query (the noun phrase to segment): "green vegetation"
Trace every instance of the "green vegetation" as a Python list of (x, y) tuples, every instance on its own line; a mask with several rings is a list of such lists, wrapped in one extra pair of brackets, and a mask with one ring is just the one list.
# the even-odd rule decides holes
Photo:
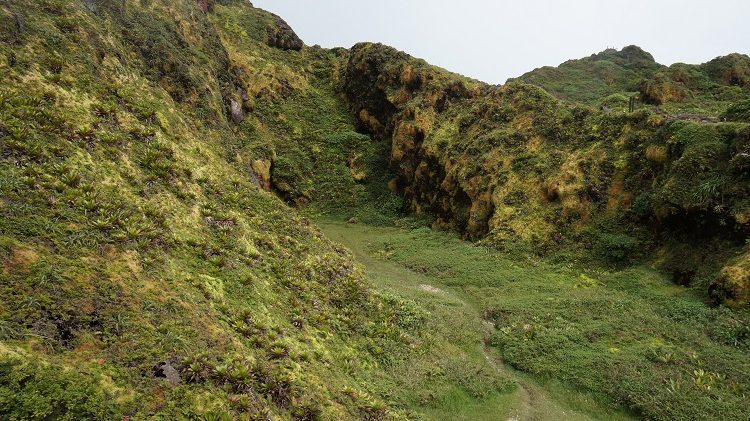
[[(553, 69), (543, 69), (498, 88), (442, 70), (381, 44), (359, 44), (349, 50), (305, 46), (282, 19), (239, 0), (6, 0), (0, 3), (0, 419), (498, 419), (742, 418), (749, 387), (748, 346), (750, 183), (750, 124), (747, 119), (748, 57), (737, 53), (699, 66), (661, 66), (638, 47), (612, 50)], [(331, 242), (310, 220), (322, 221), (326, 233), (354, 250)], [(428, 224), (478, 242), (473, 246)], [(626, 112), (634, 95), (640, 97), (637, 109)]]
[(409, 358), (401, 359), (390, 349), (390, 363), (370, 379), (368, 383), (380, 385), (381, 393), (399, 392), (391, 397), (398, 403), (430, 419), (454, 418), (467, 420), (507, 418), (520, 410), (519, 397), (521, 393), (510, 379), (510, 374), (497, 369), (487, 362), (482, 346), (485, 330), (476, 310), (457, 296), (439, 289), (440, 284), (427, 284), (433, 280), (420, 273), (386, 261), (389, 250), (379, 250), (376, 254), (369, 250), (370, 240), (377, 234), (392, 232), (387, 228), (376, 229), (371, 226), (337, 222), (327, 220), (319, 222), (324, 232), (335, 241), (342, 241), (364, 265), (368, 275), (375, 287), (386, 295), (413, 303), (415, 309), (421, 309), (415, 321), (424, 326), (424, 331), (430, 333), (424, 340), (430, 344), (429, 348)]
[[(409, 302), (374, 292), (348, 252), (332, 244), (268, 190), (273, 190), (293, 204), (314, 198), (324, 205), (345, 197), (371, 201), (369, 194), (392, 195), (375, 174), (359, 177), (377, 162), (379, 149), (367, 136), (357, 135), (350, 115), (333, 93), (336, 53), (321, 50), (283, 51), (266, 45), (266, 26), (279, 23), (273, 17), (242, 2), (221, 2), (207, 15), (198, 4), (186, 2), (91, 2), (47, 0), (30, 4), (6, 1), (1, 7), (3, 19), (24, 24), (3, 25), (0, 47), (0, 233), (0, 419), (150, 418), (279, 418), (320, 419), (404, 417), (404, 410), (360, 380), (392, 358), (420, 353), (424, 333)], [(319, 181), (335, 183), (336, 196), (324, 201)], [(372, 208), (398, 209), (398, 200), (390, 197)]]
[[(580, 261), (591, 265), (635, 262), (650, 255), (654, 264), (671, 273), (676, 282), (702, 289), (705, 297), (734, 306), (744, 305), (744, 276), (727, 283), (719, 280), (719, 271), (738, 255), (746, 255), (750, 185), (746, 162), (750, 145), (750, 126), (746, 123), (714, 123), (669, 117), (640, 109), (629, 112), (600, 112), (582, 105), (560, 101), (538, 87), (513, 82), (498, 88), (467, 81), (383, 45), (363, 44), (353, 47), (345, 85), (351, 109), (370, 132), (392, 145), (391, 158), (396, 176), (395, 185), (404, 195), (407, 206), (416, 213), (434, 216), (433, 228), (449, 228), (499, 249)], [(704, 66), (708, 70), (725, 62), (719, 59)], [(742, 56), (730, 56), (725, 61), (742, 60)], [(632, 48), (618, 54), (635, 54)]]
[(542, 87), (555, 96), (569, 100), (594, 105), (606, 105), (614, 109), (627, 110), (627, 102), (615, 108), (613, 103), (601, 100), (615, 94), (629, 96), (634, 94), (638, 91), (639, 83), (660, 69), (664, 67), (656, 63), (652, 55), (636, 46), (628, 46), (619, 51), (611, 49), (577, 60), (569, 60), (557, 67), (543, 67), (529, 72), (513, 80), (520, 81)]
[(750, 93), (750, 57), (742, 54), (731, 54), (700, 65), (678, 63), (668, 67), (656, 63), (651, 55), (636, 46), (627, 46), (620, 51), (609, 49), (586, 58), (568, 61), (557, 67), (545, 67), (536, 69), (510, 81), (523, 82), (539, 86), (561, 99), (598, 107), (606, 111), (627, 111), (629, 103), (625, 98), (634, 97), (639, 107), (658, 107), (658, 111), (670, 114), (681, 114), (690, 113), (692, 118), (716, 117), (748, 97)]
[(750, 100), (746, 100), (735, 103), (731, 106), (721, 115), (722, 119), (729, 121), (746, 122), (750, 122)]
[[(746, 356), (750, 346), (750, 313), (706, 307), (694, 293), (674, 285), (661, 274), (643, 266), (635, 266), (620, 270), (586, 269), (578, 265), (553, 263), (546, 259), (526, 259), (523, 255), (505, 254), (461, 241), (452, 234), (433, 232), (424, 228), (380, 228), (324, 223), (324, 231), (334, 239), (345, 241), (376, 277), (396, 263), (405, 272), (399, 284), (401, 289), (418, 288), (416, 284), (424, 282), (465, 298), (468, 306), (477, 308), (478, 312), (459, 311), (443, 322), (449, 326), (460, 322), (454, 317), (481, 316), (493, 326), (488, 341), (499, 353), (505, 363), (521, 371), (534, 374), (534, 381), (542, 385), (542, 394), (569, 408), (599, 419), (614, 419), (619, 414), (606, 411), (617, 403), (651, 419), (745, 419), (750, 369)], [(559, 414), (548, 413), (537, 416), (547, 419), (563, 419)]]

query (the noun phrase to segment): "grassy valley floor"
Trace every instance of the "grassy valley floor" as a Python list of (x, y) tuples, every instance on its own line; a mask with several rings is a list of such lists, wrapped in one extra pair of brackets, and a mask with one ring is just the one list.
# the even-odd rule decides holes
[[(483, 371), (489, 369), (517, 385), (508, 391), (486, 394), (471, 394), (472, 386), (461, 388), (465, 383), (446, 378), (447, 388), (440, 391), (434, 390), (434, 385), (414, 383), (403, 393), (416, 396), (403, 402), (428, 419), (483, 420), (586, 420), (593, 419), (622, 420), (634, 418), (602, 397), (553, 380), (545, 381), (515, 369), (503, 362), (501, 353), (490, 344), (496, 329), (490, 321), (483, 319), (480, 309), (482, 304), (481, 295), (472, 289), (466, 290), (454, 280), (439, 273), (446, 270), (455, 271), (456, 276), (466, 276), (463, 282), (470, 283), (483, 277), (472, 280), (468, 271), (481, 270), (482, 261), (476, 261), (473, 253), (479, 251), (486, 258), (498, 258), (453, 237), (423, 229), (412, 230), (355, 224), (326, 220), (317, 223), (329, 238), (348, 247), (365, 267), (376, 288), (416, 302), (429, 311), (428, 330), (435, 332), (436, 337), (449, 339), (456, 348), (452, 351), (462, 355)], [(391, 377), (405, 379), (409, 377), (409, 366), (392, 367)], [(526, 268), (512, 266), (508, 268), (518, 275), (525, 273)], [(429, 244), (425, 251), (418, 247), (416, 243)], [(482, 382), (481, 375), (469, 381)], [(457, 357), (452, 353), (444, 357), (448, 359)], [(504, 278), (497, 278), (498, 287)], [(427, 363), (426, 359), (415, 364)], [(424, 261), (428, 257), (435, 260)]]

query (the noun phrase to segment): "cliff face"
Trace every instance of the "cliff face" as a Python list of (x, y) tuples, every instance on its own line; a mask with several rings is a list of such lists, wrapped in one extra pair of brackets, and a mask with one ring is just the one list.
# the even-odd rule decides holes
[[(639, 109), (634, 112), (601, 112), (557, 100), (538, 87), (513, 83), (498, 88), (471, 81), (427, 65), (383, 45), (363, 44), (352, 48), (344, 85), (351, 108), (363, 127), (390, 145), (392, 167), (396, 176), (391, 186), (402, 194), (410, 210), (435, 215), (437, 226), (449, 226), (476, 240), (481, 238), (498, 247), (526, 249), (541, 254), (568, 252), (620, 263), (648, 255), (649, 250), (658, 250), (657, 263), (671, 272), (678, 283), (689, 284), (717, 274), (723, 263), (744, 246), (748, 231), (748, 153), (750, 146), (750, 131), (746, 124), (689, 122)], [(717, 299), (745, 296), (741, 288), (716, 279), (709, 288)], [(710, 251), (703, 248), (707, 242), (715, 245)], [(717, 265), (705, 264), (715, 258)]]

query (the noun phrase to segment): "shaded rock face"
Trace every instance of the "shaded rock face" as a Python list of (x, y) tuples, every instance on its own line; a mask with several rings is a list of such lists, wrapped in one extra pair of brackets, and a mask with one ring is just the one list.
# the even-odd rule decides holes
[(272, 165), (271, 161), (265, 160), (254, 160), (251, 165), (252, 172), (252, 176), (255, 181), (257, 185), (265, 191), (270, 192), (271, 190), (271, 169)]
[(281, 17), (274, 15), (276, 21), (274, 26), (268, 29), (268, 45), (272, 47), (284, 50), (290, 50), (299, 51), (303, 48), (304, 44), (294, 31)]
[(445, 156), (439, 156), (422, 147), (427, 132), (417, 113), (443, 113), (451, 102), (461, 101), (471, 96), (461, 81), (453, 80), (443, 80), (442, 75), (414, 65), (410, 56), (381, 44), (365, 44), (357, 44), (352, 50), (346, 73), (344, 88), (352, 111), (358, 118), (360, 128), (391, 144), (391, 162), (396, 178), (391, 185), (404, 195), (405, 202), (413, 211), (429, 213), (437, 217), (437, 224), (453, 227), (473, 238), (487, 234), (489, 216), (476, 217), (472, 199), (464, 190), (463, 181), (449, 174), (450, 165), (440, 160)]
[(746, 306), (750, 301), (750, 271), (747, 266), (750, 266), (750, 259), (748, 259), (743, 267), (741, 263), (737, 265), (724, 267), (720, 273), (710, 286), (709, 291), (713, 298), (718, 302), (724, 303), (732, 307), (739, 307)]
[(391, 121), (397, 111), (396, 106), (389, 101), (385, 90), (389, 84), (388, 78), (385, 74), (385, 65), (392, 60), (404, 60), (406, 55), (401, 56), (396, 50), (377, 44), (369, 48), (369, 44), (359, 44), (353, 47), (350, 60), (347, 67), (344, 87), (350, 107), (359, 120), (361, 128), (372, 132), (382, 138), (387, 138), (393, 131)]
[(17, 43), (21, 42), (24, 34), (26, 25), (24, 17), (20, 11), (13, 10), (9, 4), (0, 4), (0, 42)]

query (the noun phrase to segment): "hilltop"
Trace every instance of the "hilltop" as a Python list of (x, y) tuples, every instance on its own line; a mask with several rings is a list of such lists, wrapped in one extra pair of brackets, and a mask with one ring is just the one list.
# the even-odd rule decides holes
[(747, 109), (747, 104), (741, 105), (735, 103), (746, 101), (750, 90), (750, 56), (736, 53), (720, 57), (700, 65), (677, 63), (668, 67), (657, 63), (652, 55), (638, 47), (632, 45), (619, 50), (609, 49), (585, 58), (567, 61), (556, 67), (545, 67), (534, 70), (508, 82), (518, 81), (539, 86), (561, 99), (611, 110), (623, 111), (628, 109), (630, 96), (636, 99), (639, 107), (655, 108), (669, 114), (694, 114), (698, 117), (721, 117), (726, 120), (737, 120), (735, 112), (727, 111), (729, 107)]

